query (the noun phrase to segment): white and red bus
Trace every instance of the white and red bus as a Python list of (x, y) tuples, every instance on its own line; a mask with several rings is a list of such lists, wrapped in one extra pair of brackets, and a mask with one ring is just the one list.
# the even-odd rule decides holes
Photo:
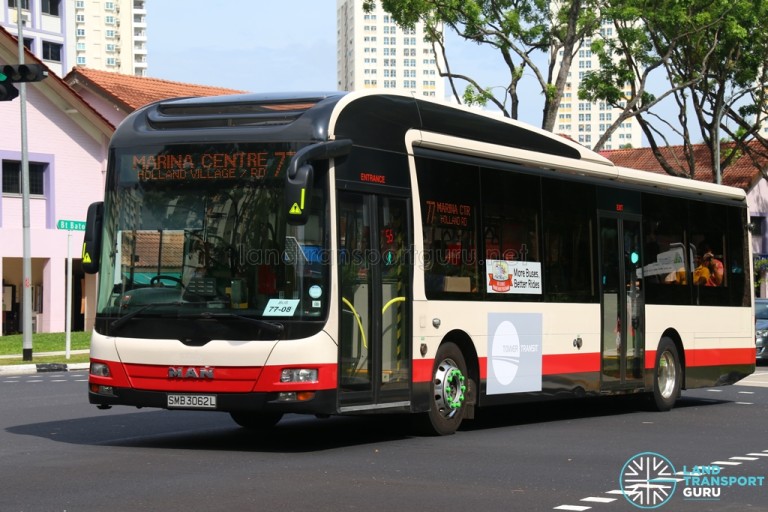
[(645, 394), (656, 409), (670, 410), (683, 389), (731, 384), (754, 372), (755, 360), (747, 204), (742, 190), (615, 167), (611, 162), (569, 140), (523, 124), (458, 107), (398, 94), (337, 92), (324, 94), (246, 95), (160, 101), (134, 112), (119, 126), (111, 142), (104, 201), (90, 206), (82, 258), (87, 271), (99, 273), (98, 309), (91, 345), (89, 401), (103, 408), (118, 405), (228, 412), (240, 426), (257, 429), (273, 427), (286, 412), (326, 415), (413, 413), (432, 433), (451, 434), (480, 407), (527, 401), (616, 394)]

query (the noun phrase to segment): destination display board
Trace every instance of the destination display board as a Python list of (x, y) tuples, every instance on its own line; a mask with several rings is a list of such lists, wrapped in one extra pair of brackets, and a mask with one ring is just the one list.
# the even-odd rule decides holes
[(291, 158), (296, 152), (283, 144), (272, 147), (254, 146), (252, 150), (241, 145), (225, 146), (208, 146), (203, 151), (197, 145), (161, 148), (157, 153), (148, 152), (123, 155), (120, 161), (120, 176), (122, 182), (157, 182), (161, 181), (172, 182), (185, 182), (203, 180), (257, 180), (282, 178)]

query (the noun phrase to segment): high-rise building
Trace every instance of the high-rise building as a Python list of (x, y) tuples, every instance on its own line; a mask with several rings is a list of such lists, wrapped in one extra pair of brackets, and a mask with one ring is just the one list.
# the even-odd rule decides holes
[(21, 16), (24, 21), (23, 32), (25, 46), (59, 76), (64, 76), (75, 66), (86, 66), (90, 68), (140, 76), (147, 75), (146, 0), (5, 0), (0, 7), (0, 25), (12, 34), (18, 35), (17, 14), (17, 2), (21, 2)]
[(74, 3), (74, 23), (67, 21), (68, 40), (75, 40), (75, 45), (67, 44), (68, 53), (74, 54), (74, 64), (100, 70), (116, 72), (129, 75), (147, 76), (147, 30), (145, 0), (114, 0), (110, 1), (96, 0), (68, 0), (68, 3)]
[(419, 23), (414, 29), (405, 29), (397, 25), (390, 15), (376, 2), (376, 9), (366, 13), (363, 8), (363, 0), (337, 0), (337, 84), (339, 90), (390, 89), (411, 91), (415, 95), (435, 98), (442, 100), (444, 96), (444, 84), (437, 67), (439, 57), (435, 53), (431, 43), (425, 41), (423, 24)]
[[(600, 65), (597, 56), (592, 54), (590, 47), (592, 42), (591, 38), (586, 38), (581, 41), (581, 45), (575, 58), (573, 59), (569, 76), (558, 111), (558, 117), (553, 132), (567, 136), (589, 148), (593, 148), (599, 139), (619, 116), (622, 110), (609, 106), (604, 102), (592, 103), (578, 99), (579, 87), (586, 73), (598, 69)], [(638, 148), (642, 146), (642, 132), (638, 122), (633, 117), (622, 123), (605, 144), (602, 149)], [(613, 37), (613, 26), (611, 20), (603, 20), (597, 37)], [(562, 60), (562, 49), (556, 57), (556, 67), (559, 67)], [(630, 91), (626, 90), (626, 96), (630, 96)]]

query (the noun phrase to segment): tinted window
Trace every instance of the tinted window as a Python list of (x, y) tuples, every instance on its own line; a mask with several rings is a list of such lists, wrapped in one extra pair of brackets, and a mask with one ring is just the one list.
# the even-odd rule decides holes
[(644, 194), (643, 199), (643, 215), (644, 263), (643, 272), (646, 288), (646, 302), (653, 304), (689, 304), (691, 299), (688, 284), (691, 278), (692, 263), (695, 255), (695, 248), (686, 241), (687, 200), (676, 200), (666, 197)]
[(693, 296), (695, 304), (703, 304), (724, 305), (728, 304), (728, 296), (725, 289), (729, 286), (728, 276), (725, 271), (730, 255), (726, 254), (726, 238), (727, 210), (725, 206), (691, 200), (689, 208), (689, 223), (690, 227), (689, 244), (694, 255), (693, 269), (691, 283), (693, 287)]
[(644, 274), (646, 286), (646, 302), (656, 304), (744, 305), (749, 303), (746, 269), (748, 265), (747, 247), (744, 242), (745, 224), (745, 212), (740, 209), (717, 204), (645, 194), (643, 198)]
[(597, 300), (593, 263), (594, 248), (596, 203), (594, 186), (566, 181), (556, 180), (544, 180), (542, 189), (544, 222), (543, 265), (544, 288), (547, 300), (559, 302), (577, 301), (590, 302)]
[(427, 298), (435, 298), (467, 294), (478, 291), (477, 234), (479, 186), (477, 166), (435, 160), (417, 159), (417, 171), (421, 200), (424, 242), (425, 282)]
[[(541, 282), (541, 256), (539, 244), (541, 207), (540, 198), (540, 178), (513, 171), (503, 171), (491, 169), (483, 169), (481, 174), (483, 219), (482, 228), (484, 263), (484, 280), (489, 299), (522, 300), (538, 300), (542, 293), (541, 288), (535, 286)], [(536, 274), (540, 277), (525, 282), (525, 286), (514, 286), (509, 279), (509, 274), (514, 268)], [(494, 280), (493, 274), (500, 274), (504, 279)], [(512, 262), (527, 262), (518, 265)]]

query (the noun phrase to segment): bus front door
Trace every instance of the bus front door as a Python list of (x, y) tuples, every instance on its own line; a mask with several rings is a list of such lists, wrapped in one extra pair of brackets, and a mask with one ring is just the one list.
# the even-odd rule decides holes
[(410, 345), (409, 340), (411, 303), (410, 252), (411, 243), (410, 220), (410, 201), (405, 198), (339, 191), (338, 209), (339, 285), (340, 316), (339, 347), (339, 411), (348, 413), (376, 409), (406, 408), (410, 406)]
[(644, 316), (642, 278), (639, 271), (642, 267), (640, 246), (641, 240), (641, 225), (639, 219), (627, 215), (606, 213), (600, 217), (600, 277), (602, 323), (601, 390), (608, 391), (639, 388), (643, 385), (644, 339)]

